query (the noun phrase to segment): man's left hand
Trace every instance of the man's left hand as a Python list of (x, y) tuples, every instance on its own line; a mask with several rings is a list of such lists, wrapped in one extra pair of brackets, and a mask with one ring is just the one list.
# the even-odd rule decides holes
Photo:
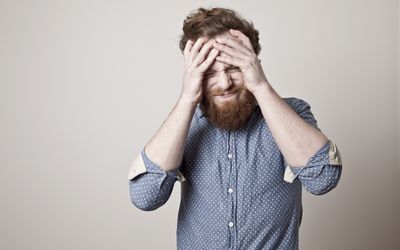
[(240, 68), (240, 69), (243, 74), (245, 87), (252, 93), (254, 94), (254, 91), (259, 88), (269, 84), (263, 71), (260, 61), (255, 53), (249, 38), (240, 31), (231, 29), (230, 31), (231, 37), (227, 38), (217, 38), (214, 46), (226, 55), (220, 55), (216, 57), (217, 61), (223, 62)]

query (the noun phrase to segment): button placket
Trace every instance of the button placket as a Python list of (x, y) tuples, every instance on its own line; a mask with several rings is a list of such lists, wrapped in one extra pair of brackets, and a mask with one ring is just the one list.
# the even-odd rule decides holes
[(232, 184), (234, 181), (234, 165), (232, 159), (233, 158), (232, 137), (231, 131), (228, 131), (227, 150), (226, 157), (227, 161), (226, 161), (229, 168), (228, 178), (227, 185), (229, 208), (229, 216), (230, 218), (227, 224), (228, 224), (229, 230), (229, 238), (230, 240), (229, 245), (229, 249), (234, 246), (235, 239), (235, 233), (233, 229), (234, 223), (235, 206), (234, 205), (234, 198), (232, 194), (233, 190), (232, 188)]
[(235, 247), (237, 235), (236, 220), (237, 200), (236, 193), (233, 192), (237, 184), (236, 182), (237, 178), (237, 171), (236, 160), (234, 156), (236, 152), (235, 132), (228, 131), (228, 148), (226, 158), (230, 169), (229, 174), (227, 192), (228, 197), (230, 205), (230, 221), (229, 219), (228, 224), (230, 235), (230, 239), (233, 240), (229, 242), (230, 247)]

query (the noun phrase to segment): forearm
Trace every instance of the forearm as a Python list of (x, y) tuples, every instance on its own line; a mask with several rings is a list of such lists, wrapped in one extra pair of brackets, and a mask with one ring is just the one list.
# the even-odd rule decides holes
[(328, 140), (325, 135), (302, 119), (295, 111), (291, 109), (272, 87), (267, 81), (253, 93), (259, 105), (263, 115), (274, 138), (276, 143), (283, 155), (287, 164), (296, 167), (305, 166), (307, 162)]
[(161, 126), (149, 142), (145, 145), (145, 152), (149, 158), (166, 171), (174, 170), (181, 163), (184, 151), (185, 143), (190, 125), (196, 106), (195, 104), (180, 98), (173, 109), (168, 115), (168, 116)]

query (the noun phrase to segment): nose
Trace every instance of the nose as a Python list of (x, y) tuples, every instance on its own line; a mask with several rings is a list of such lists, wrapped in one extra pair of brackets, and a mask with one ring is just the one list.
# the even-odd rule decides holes
[(232, 85), (233, 84), (228, 73), (226, 72), (221, 72), (218, 81), (218, 86), (222, 89), (224, 90), (228, 90)]

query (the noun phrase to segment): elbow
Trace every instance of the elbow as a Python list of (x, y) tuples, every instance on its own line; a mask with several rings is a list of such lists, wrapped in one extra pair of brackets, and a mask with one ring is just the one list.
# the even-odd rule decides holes
[(139, 209), (145, 211), (150, 211), (155, 210), (165, 204), (169, 197), (172, 191), (173, 186), (176, 180), (176, 177), (167, 178), (168, 175), (163, 173), (162, 175), (158, 174), (148, 175), (141, 175), (140, 177), (134, 178), (129, 181), (129, 186), (130, 198), (133, 205)]
[(333, 189), (337, 186), (337, 182), (330, 185), (328, 185), (324, 187), (319, 187), (315, 188), (305, 187), (308, 192), (314, 195), (318, 195), (317, 196), (326, 194), (327, 193)]
[(330, 175), (324, 176), (325, 177), (313, 182), (311, 183), (313, 184), (305, 186), (305, 189), (312, 194), (317, 195), (323, 195), (329, 192), (335, 188), (338, 184), (340, 179), (342, 170), (342, 166), (341, 165), (337, 165), (335, 166), (331, 166), (335, 168), (331, 169)]
[(133, 181), (130, 181), (129, 184), (130, 199), (132, 204), (137, 208), (143, 211), (151, 211), (156, 210), (159, 206), (159, 204), (155, 202), (155, 198), (152, 194), (151, 192), (145, 192), (137, 186), (135, 185)]
[(158, 207), (151, 203), (146, 201), (140, 200), (138, 200), (131, 198), (131, 201), (134, 206), (139, 209), (143, 211), (152, 211), (157, 209)]

